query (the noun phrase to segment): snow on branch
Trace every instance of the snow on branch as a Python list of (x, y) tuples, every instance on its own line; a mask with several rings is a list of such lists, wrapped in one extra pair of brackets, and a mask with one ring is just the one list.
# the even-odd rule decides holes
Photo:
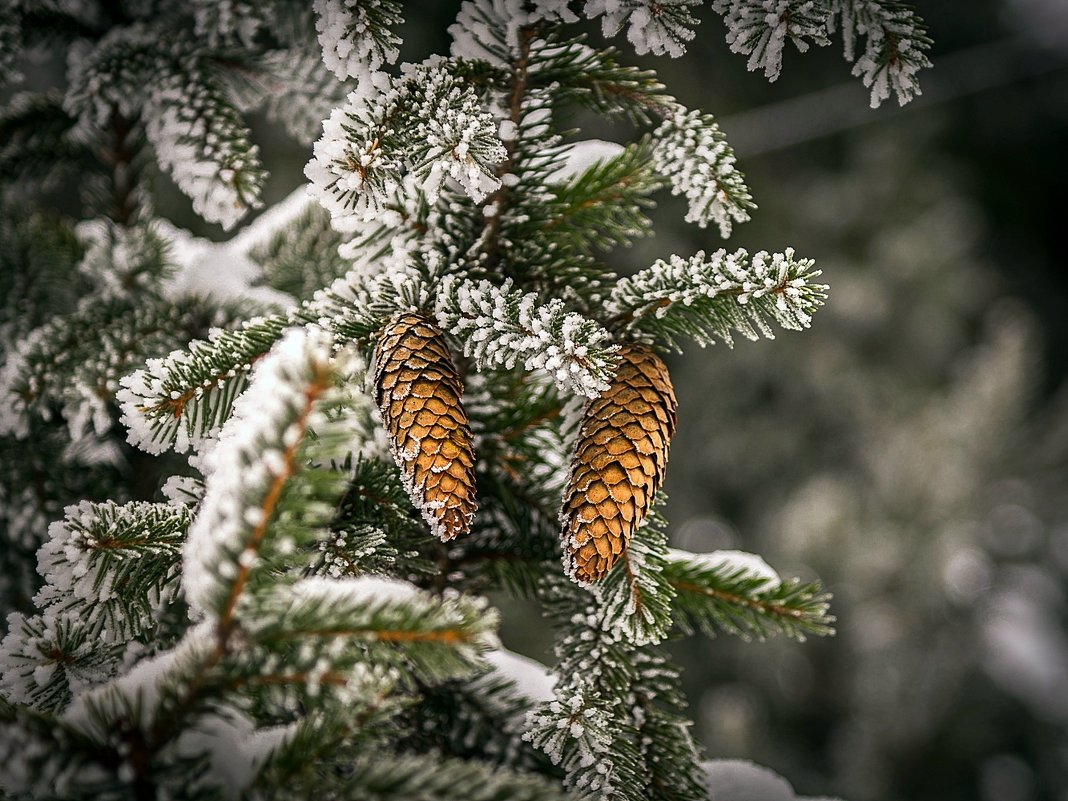
[[(266, 552), (293, 551), (297, 543), (270, 530), (280, 510), (287, 485), (304, 467), (301, 447), (308, 432), (328, 423), (319, 405), (333, 386), (332, 339), (317, 329), (295, 329), (279, 342), (258, 367), (247, 391), (241, 396), (209, 456), (207, 490), (185, 546), (183, 583), (186, 599), (195, 610), (217, 617), (224, 627), (230, 624), (246, 586), (257, 567), (261, 568)], [(314, 498), (303, 497), (302, 504), (314, 507)]]
[[(846, 60), (854, 63), (852, 74), (861, 78), (865, 86), (871, 89), (871, 108), (876, 108), (893, 92), (902, 106), (921, 93), (916, 74), (921, 69), (930, 67), (931, 63), (926, 53), (931, 44), (924, 22), (906, 5), (888, 0), (831, 0), (832, 15), (827, 25), (833, 29), (839, 16), (843, 38), (844, 55)], [(862, 54), (857, 52), (860, 36), (866, 37)]]
[(694, 29), (699, 21), (690, 10), (700, 5), (701, 0), (586, 0), (583, 11), (590, 18), (602, 16), (602, 30), (605, 36), (615, 36), (626, 25), (628, 38), (638, 54), (668, 55), (677, 58), (685, 53), (686, 44), (695, 37)]
[(559, 660), (555, 670), (557, 679), (552, 698), (528, 713), (525, 738), (563, 769), (565, 786), (581, 799), (620, 799), (640, 801), (657, 796), (654, 788), (673, 787), (686, 788), (680, 797), (695, 797), (691, 791), (700, 786), (693, 758), (697, 750), (685, 724), (685, 701), (677, 687), (678, 671), (660, 654), (631, 640), (625, 627), (604, 626), (604, 611), (593, 594), (556, 578), (544, 581), (538, 594), (561, 630), (555, 650)]
[(727, 40), (733, 52), (749, 56), (747, 67), (749, 71), (763, 70), (769, 82), (777, 80), (781, 72), (783, 49), (788, 39), (794, 44), (799, 52), (805, 53), (812, 43), (821, 46), (829, 43), (827, 36), (828, 9), (822, 4), (813, 0), (716, 0), (712, 5), (714, 11), (724, 16), (724, 21), (728, 28)]
[(314, 155), (304, 171), (312, 184), (312, 192), (329, 211), (338, 230), (353, 231), (361, 224), (387, 212), (387, 205), (402, 187), (403, 176), (410, 174), (421, 181), (419, 187), (433, 203), (447, 178), (452, 178), (477, 202), (501, 185), (494, 168), (507, 154), (497, 134), (497, 120), (483, 109), (473, 88), (452, 72), (449, 60), (434, 58), (421, 65), (405, 65), (402, 76), (389, 86), (381, 73), (374, 80), (375, 86), (363, 86), (349, 95), (348, 101), (324, 122), (324, 135), (315, 143)]
[(74, 692), (109, 678), (120, 667), (123, 650), (129, 641), (150, 635), (157, 629), (162, 611), (177, 597), (180, 553), (190, 515), (186, 508), (139, 502), (125, 504), (84, 502), (67, 507), (64, 519), (50, 524), (49, 537), (38, 553), (38, 570), (46, 582), (33, 601), (42, 612), (32, 617), (19, 616), (0, 646), (0, 687), (10, 699), (46, 710), (65, 706)]
[(787, 330), (802, 330), (810, 325), (812, 312), (822, 304), (827, 286), (811, 282), (821, 273), (812, 269), (812, 259), (795, 259), (792, 248), (776, 255), (761, 251), (751, 258), (743, 248), (730, 254), (722, 249), (706, 257), (702, 250), (687, 260), (678, 255), (619, 281), (612, 291), (605, 309), (628, 331), (652, 336), (676, 348), (680, 337), (691, 338), (703, 346), (720, 339), (733, 345), (732, 331), (751, 339), (775, 337), (767, 321), (773, 320)]
[(360, 78), (397, 60), (401, 39), (390, 27), (402, 24), (401, 3), (391, 0), (315, 0), (316, 26), (324, 63), (341, 80), (348, 78)]
[(34, 599), (37, 606), (80, 610), (85, 621), (99, 619), (103, 625), (105, 640), (126, 641), (155, 626), (159, 610), (175, 599), (177, 592), (180, 554), (191, 515), (187, 507), (134, 501), (120, 506), (110, 501), (96, 503), (84, 501), (64, 509), (64, 519), (50, 524), (47, 540), (38, 553), (38, 570), (46, 582)]
[(217, 222), (229, 230), (247, 210), (261, 205), (259, 196), (266, 174), (259, 161), (258, 150), (224, 86), (213, 69), (207, 53), (186, 35), (175, 36), (139, 23), (114, 29), (89, 50), (72, 47), (68, 64), (69, 84), (63, 106), (86, 126), (108, 125), (116, 115), (128, 119), (141, 118), (161, 168), (172, 176), (179, 188), (193, 201), (194, 210), (210, 222)]
[(169, 448), (182, 452), (197, 447), (226, 421), (254, 363), (268, 351), (289, 324), (287, 317), (277, 316), (248, 320), (237, 330), (214, 329), (206, 340), (195, 340), (183, 350), (173, 350), (168, 357), (149, 359), (145, 367), (122, 378), (117, 396), (130, 443), (150, 453), (160, 453)]
[(308, 578), (264, 598), (263, 613), (245, 621), (245, 634), (257, 645), (277, 652), (297, 650), (297, 657), (288, 656), (287, 670), (349, 670), (362, 663), (403, 666), (422, 681), (430, 684), (474, 674), (482, 670), (481, 652), (499, 645), (496, 637), (497, 615), (482, 598), (453, 594), (447, 597), (431, 594), (403, 581), (372, 576), (347, 579)]
[(29, 616), (13, 612), (7, 619), (8, 631), (0, 644), (0, 694), (10, 702), (27, 705), (39, 710), (58, 710), (69, 704), (73, 693), (107, 680), (113, 673), (121, 657), (121, 650), (113, 643), (101, 640), (98, 620), (87, 624), (78, 610), (65, 611), (52, 610), (44, 614)]
[(664, 520), (655, 510), (637, 531), (620, 559), (601, 583), (593, 586), (592, 590), (599, 598), (599, 620), (602, 628), (616, 631), (635, 645), (657, 644), (666, 637), (672, 623), (672, 603), (676, 592), (663, 573), (668, 551)]
[(688, 111), (680, 106), (668, 116), (654, 133), (653, 165), (656, 172), (669, 181), (674, 195), (685, 195), (689, 206), (686, 221), (705, 227), (710, 222), (716, 223), (724, 239), (729, 236), (734, 222), (744, 222), (750, 220), (749, 211), (755, 207), (741, 172), (736, 168), (734, 154), (712, 116), (696, 110)]
[(195, 69), (176, 74), (156, 87), (146, 108), (146, 133), (155, 150), (158, 163), (192, 201), (194, 210), (207, 221), (219, 223), (229, 231), (249, 209), (261, 207), (260, 193), (267, 173), (260, 164), (257, 145), (252, 144), (248, 130), (216, 79), (204, 70)]
[[(845, 59), (853, 64), (852, 75), (862, 78), (864, 85), (871, 89), (871, 107), (876, 108), (893, 92), (902, 106), (920, 92), (915, 73), (931, 65), (926, 53), (931, 44), (924, 22), (909, 6), (890, 0), (714, 0), (712, 9), (722, 15), (728, 30), (726, 38), (733, 52), (749, 56), (747, 67), (750, 71), (763, 70), (768, 80), (775, 81), (781, 73), (783, 50), (788, 39), (801, 52), (806, 52), (812, 44), (824, 46), (830, 43), (829, 35), (841, 26)], [(863, 53), (859, 53), (858, 44), (861, 36), (866, 37)]]
[(202, 38), (213, 48), (239, 43), (245, 46), (251, 46), (256, 35), (264, 24), (264, 16), (254, 0), (190, 0), (194, 21), (194, 31), (197, 37)]
[(818, 583), (803, 583), (796, 579), (784, 581), (758, 556), (736, 551), (717, 551), (701, 555), (672, 549), (668, 554), (664, 570), (665, 577), (677, 592), (675, 604), (680, 614), (679, 624), (688, 632), (698, 629), (713, 637), (717, 628), (742, 637), (763, 639), (771, 634), (780, 633), (803, 642), (808, 634), (823, 636), (833, 633), (834, 617), (828, 613), (829, 598)]
[(485, 280), (477, 282), (445, 276), (438, 295), (437, 320), (443, 329), (452, 333), (463, 343), (465, 355), (474, 359), (477, 367), (511, 367), (521, 363), (526, 370), (544, 370), (564, 390), (592, 397), (606, 389), (615, 366), (613, 355), (617, 347), (608, 343), (609, 335), (601, 326), (575, 312), (568, 311), (563, 301), (556, 299), (540, 305), (537, 294), (513, 290), (509, 281), (498, 287)]
[(130, 298), (102, 299), (98, 297), (86, 297), (72, 314), (59, 316), (28, 334), (0, 372), (0, 395), (3, 399), (0, 430), (20, 436), (26, 434), (29, 418), (34, 416), (48, 419), (56, 407), (60, 409), (75, 440), (89, 432), (104, 433), (112, 426), (109, 403), (117, 394), (120, 378), (143, 359), (145, 354), (174, 347), (189, 336), (202, 312), (202, 302), (187, 298), (175, 303), (164, 302), (142, 303)]

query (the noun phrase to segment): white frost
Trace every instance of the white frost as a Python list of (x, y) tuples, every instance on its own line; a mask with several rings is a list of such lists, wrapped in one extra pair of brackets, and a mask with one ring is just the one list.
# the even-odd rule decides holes
[(566, 150), (563, 161), (560, 166), (547, 177), (547, 181), (560, 183), (580, 174), (590, 167), (599, 162), (608, 161), (623, 152), (624, 147), (617, 143), (596, 139), (574, 142)]
[(537, 661), (504, 648), (489, 651), (483, 655), (485, 659), (492, 667), (492, 672), (513, 682), (517, 691), (533, 702), (550, 702), (554, 696), (553, 689), (556, 682), (556, 677), (549, 668)]
[(734, 759), (707, 760), (701, 764), (704, 773), (710, 801), (835, 801), (829, 798), (798, 797), (789, 782), (771, 770), (746, 760)]
[(704, 553), (693, 553), (672, 548), (668, 550), (668, 560), (675, 562), (682, 562), (712, 569), (726, 568), (730, 572), (741, 570), (753, 577), (765, 579), (765, 589), (780, 585), (782, 577), (758, 555), (738, 550), (720, 550)]

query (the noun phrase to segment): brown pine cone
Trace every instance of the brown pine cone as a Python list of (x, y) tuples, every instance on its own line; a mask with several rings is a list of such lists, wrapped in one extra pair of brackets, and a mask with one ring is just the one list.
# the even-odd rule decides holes
[(407, 491), (436, 536), (446, 542), (469, 531), (476, 505), (472, 436), (461, 400), (463, 385), (449, 352), (442, 331), (428, 319), (415, 313), (402, 313), (385, 326), (376, 347), (375, 388), (376, 399), (389, 436), (394, 457), (401, 469)]
[(623, 345), (619, 352), (620, 366), (609, 388), (585, 406), (561, 513), (569, 573), (580, 582), (589, 583), (602, 579), (628, 546), (631, 536), (647, 514), (665, 473), (670, 441), (675, 431), (677, 403), (665, 363), (647, 347), (633, 343)]

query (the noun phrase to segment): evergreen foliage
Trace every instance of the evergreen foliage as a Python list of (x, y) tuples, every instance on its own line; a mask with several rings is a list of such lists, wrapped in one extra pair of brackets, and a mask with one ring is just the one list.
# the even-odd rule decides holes
[[(581, 587), (564, 575), (559, 512), (580, 402), (605, 394), (629, 345), (648, 351), (807, 327), (825, 292), (811, 261), (785, 253), (677, 255), (623, 279), (606, 264), (609, 249), (651, 232), (645, 212), (663, 187), (687, 198), (690, 222), (715, 225), (723, 238), (755, 208), (731, 150), (710, 114), (682, 109), (655, 78), (570, 30), (580, 12), (626, 34), (638, 51), (679, 56), (693, 35), (695, 2), (470, 0), (451, 29), (452, 53), (397, 67), (401, 4), (384, 0), (318, 0), (313, 4), (228, 2), (5, 5), (0, 22), (0, 69), (11, 80), (23, 48), (45, 38), (68, 59), (64, 92), (19, 97), (0, 118), (5, 205), (26, 197), (45, 206), (58, 169), (73, 168), (84, 205), (78, 226), (43, 211), (5, 213), (3, 332), (18, 340), (2, 347), (0, 452), (30, 455), (2, 474), (4, 560), (23, 561), (20, 586), (4, 587), (9, 617), (0, 652), (0, 789), (7, 798), (523, 798), (697, 799), (709, 797), (678, 677), (662, 644), (672, 631), (722, 630), (747, 636), (829, 634), (831, 619), (820, 586), (780, 580), (752, 557), (670, 551), (667, 521), (654, 509), (601, 584)], [(431, 538), (393, 461), (368, 386), (382, 329), (403, 313), (438, 322), (462, 383), (474, 441), (479, 511), (468, 534), (446, 544)], [(320, 205), (285, 200), (220, 245), (200, 240), (158, 216), (151, 181), (169, 175), (203, 220), (230, 228), (259, 206), (266, 173), (244, 115), (261, 107), (310, 150), (305, 191)], [(868, 37), (858, 68), (875, 94), (909, 97), (925, 40), (912, 13), (891, 3), (836, 4), (852, 59), (859, 32)], [(501, 647), (487, 592), (512, 593), (540, 604), (557, 628), (554, 668), (519, 668)], [(767, 26), (734, 38), (773, 76), (783, 38), (819, 37), (731, 5), (722, 11), (734, 27)], [(578, 141), (560, 123), (575, 106), (637, 122), (644, 132), (626, 147)], [(832, 8), (806, 2), (804, 11), (826, 27)], [(37, 551), (37, 577), (24, 564)]]

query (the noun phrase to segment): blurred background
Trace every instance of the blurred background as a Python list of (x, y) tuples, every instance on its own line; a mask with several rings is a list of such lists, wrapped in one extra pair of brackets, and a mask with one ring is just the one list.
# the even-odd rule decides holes
[[(681, 414), (666, 487), (674, 545), (696, 551), (735, 548), (759, 553), (782, 574), (821, 579), (834, 596), (838, 636), (810, 642), (683, 639), (675, 643), (700, 740), (710, 756), (750, 758), (789, 777), (801, 795), (832, 795), (855, 801), (1068, 801), (1068, 302), (1065, 246), (1068, 176), (1068, 0), (922, 0), (914, 5), (929, 24), (934, 68), (920, 75), (924, 94), (902, 110), (892, 100), (876, 112), (840, 54), (840, 42), (802, 55), (788, 48), (781, 79), (770, 85), (727, 48), (721, 19), (704, 6), (697, 39), (683, 60), (635, 58), (621, 39), (625, 60), (654, 68), (681, 102), (717, 115), (760, 208), (728, 241), (684, 223), (684, 203), (664, 193), (655, 212), (657, 236), (614, 256), (622, 273), (662, 257), (722, 247), (777, 251), (789, 246), (817, 260), (832, 291), (810, 330), (670, 358)], [(403, 58), (444, 51), (459, 0), (408, 0)], [(269, 205), (299, 185), (309, 152), (260, 121)], [(505, 614), (504, 642), (513, 649), (549, 662), (548, 636), (534, 608), (517, 607)], [(163, 188), (159, 212), (201, 235), (222, 239), (222, 231), (199, 222), (177, 190)], [(624, 141), (636, 132), (585, 116), (572, 121), (587, 136)], [(42, 63), (29, 82), (55, 83), (63, 64)]]

